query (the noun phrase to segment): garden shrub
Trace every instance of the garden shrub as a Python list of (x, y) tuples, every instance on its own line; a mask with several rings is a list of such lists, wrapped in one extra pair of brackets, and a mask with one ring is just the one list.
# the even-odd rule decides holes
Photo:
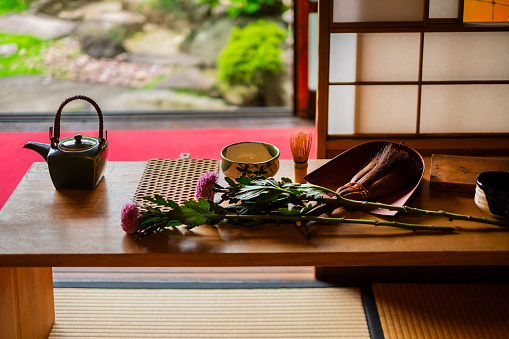
[(174, 19), (191, 21), (192, 22), (198, 20), (198, 21), (202, 20), (204, 16), (207, 12), (210, 6), (200, 0), (142, 0), (141, 3), (148, 4), (152, 8), (156, 10), (161, 10), (167, 13), (170, 17)]
[(27, 6), (27, 2), (23, 0), (1, 0), (0, 3), (0, 15), (2, 15), (11, 12), (19, 12), (23, 11), (26, 7)]
[(274, 23), (263, 20), (259, 20), (250, 24), (243, 28), (238, 27), (233, 29), (230, 35), (228, 44), (223, 51), (218, 60), (218, 67), (220, 79), (231, 86), (242, 85), (248, 86), (253, 85), (262, 90), (265, 85), (265, 79), (268, 74), (281, 74), (284, 70), (281, 46), (284, 41), (286, 35), (285, 31)]
[(14, 44), (18, 47), (16, 53), (7, 57), (0, 57), (0, 77), (5, 76), (25, 74), (39, 74), (43, 73), (43, 59), (41, 55), (42, 50), (48, 47), (51, 41), (42, 40), (32, 36), (24, 35), (0, 33), (0, 44)]
[(255, 15), (261, 12), (272, 13), (272, 14), (276, 13), (280, 14), (284, 12), (288, 8), (282, 4), (282, 0), (234, 0), (224, 1), (220, 2), (219, 0), (200, 0), (204, 3), (206, 3), (212, 8), (218, 6), (219, 4), (224, 5), (226, 4), (227, 8), (228, 15), (232, 17), (236, 17), (240, 15)]

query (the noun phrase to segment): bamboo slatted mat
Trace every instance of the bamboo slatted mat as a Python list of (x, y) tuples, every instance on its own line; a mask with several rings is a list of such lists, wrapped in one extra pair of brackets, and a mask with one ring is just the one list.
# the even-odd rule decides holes
[(160, 339), (173, 338), (207, 338), (249, 339), (286, 338), (360, 338), (369, 339), (369, 331), (364, 311), (360, 289), (355, 287), (343, 287), (339, 288), (285, 288), (263, 289), (85, 289), (59, 288), (55, 289), (55, 302), (56, 320), (48, 339), (67, 338), (156, 338)]
[(379, 283), (372, 286), (385, 339), (442, 338), (509, 338), (509, 285), (504, 284), (393, 284)]
[[(219, 160), (211, 159), (152, 159), (147, 162), (145, 169), (134, 196), (134, 200), (141, 201), (144, 196), (149, 196), (160, 195), (167, 199), (170, 199), (179, 204), (194, 197), (197, 182), (204, 173), (211, 172), (218, 172), (219, 168)], [(166, 212), (169, 208), (157, 206)], [(150, 205), (155, 206), (153, 203), (147, 203)]]

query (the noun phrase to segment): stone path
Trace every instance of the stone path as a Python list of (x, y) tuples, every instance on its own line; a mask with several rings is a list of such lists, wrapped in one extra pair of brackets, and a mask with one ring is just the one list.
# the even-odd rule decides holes
[[(0, 78), (0, 113), (43, 113), (56, 112), (61, 102), (68, 97), (79, 94), (89, 96), (97, 102), (103, 111), (123, 112), (132, 111), (166, 111), (174, 109), (199, 109), (204, 107), (220, 110), (228, 107), (222, 100), (179, 93), (165, 89), (141, 90), (135, 90), (125, 87), (93, 84), (53, 79), (48, 77), (30, 76), (20, 76), (18, 77)], [(66, 109), (78, 109), (87, 103), (79, 101), (75, 101), (66, 106)]]

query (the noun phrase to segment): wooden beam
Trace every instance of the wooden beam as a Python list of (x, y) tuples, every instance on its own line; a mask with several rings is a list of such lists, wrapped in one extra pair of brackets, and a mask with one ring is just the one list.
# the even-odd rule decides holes
[(458, 137), (434, 137), (396, 136), (378, 135), (380, 136), (364, 137), (329, 137), (325, 143), (327, 150), (326, 154), (324, 158), (331, 158), (353, 147), (366, 142), (383, 140), (397, 143), (402, 142), (407, 146), (417, 150), (423, 155), (440, 154), (460, 155), (481, 156), (505, 156), (509, 155), (509, 136), (506, 135), (490, 137), (486, 136), (476, 137), (472, 136)]

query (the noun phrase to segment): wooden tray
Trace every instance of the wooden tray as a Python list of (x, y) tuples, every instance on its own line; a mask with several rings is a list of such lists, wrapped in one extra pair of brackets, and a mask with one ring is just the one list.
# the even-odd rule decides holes
[(472, 157), (436, 154), (431, 157), (430, 182), (430, 187), (434, 189), (438, 189), (458, 192), (462, 192), (475, 194), (476, 179), (479, 174), (486, 171), (509, 171), (509, 158), (498, 158)]
[[(384, 146), (391, 142), (379, 141), (375, 141), (362, 144), (354, 147), (340, 154), (322, 166), (307, 175), (305, 179), (310, 183), (318, 185), (334, 190), (349, 182), (353, 176), (369, 162)], [(422, 172), (418, 180), (398, 192), (368, 200), (388, 204), (399, 206), (403, 206), (417, 188), (421, 182), (425, 167), (424, 159), (417, 151), (401, 144), (394, 144), (408, 152), (408, 154), (422, 164)], [(373, 214), (388, 216), (393, 216), (397, 214), (397, 211), (392, 211), (384, 209), (378, 209), (367, 211)]]

